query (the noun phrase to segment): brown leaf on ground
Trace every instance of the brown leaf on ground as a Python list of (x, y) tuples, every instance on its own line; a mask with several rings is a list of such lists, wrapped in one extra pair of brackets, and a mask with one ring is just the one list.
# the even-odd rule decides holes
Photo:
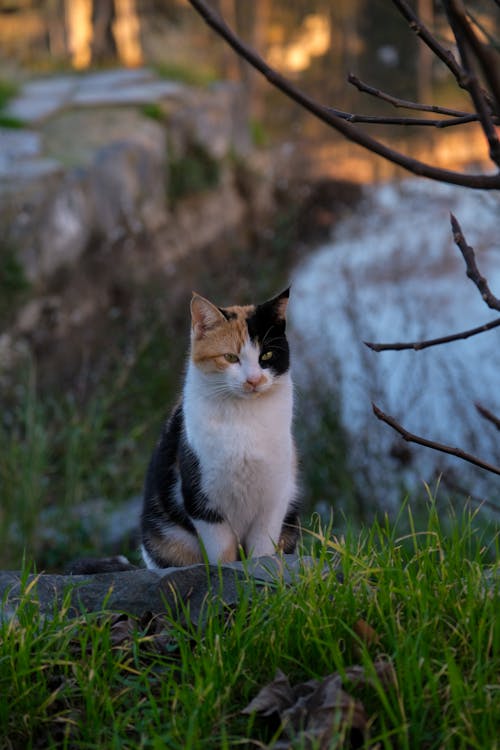
[(113, 648), (122, 649), (131, 649), (134, 636), (140, 634), (139, 642), (141, 655), (145, 656), (149, 653), (164, 653), (177, 651), (178, 647), (176, 639), (171, 635), (165, 618), (147, 611), (140, 618), (122, 614), (113, 615), (110, 622), (110, 640)]
[(127, 615), (116, 615), (111, 619), (110, 628), (110, 639), (112, 647), (120, 648), (127, 647), (130, 643), (137, 628), (137, 621)]
[(325, 750), (331, 746), (331, 740), (339, 738), (339, 747), (352, 748), (361, 747), (368, 737), (368, 719), (363, 703), (344, 689), (344, 683), (349, 683), (351, 689), (358, 687), (372, 687), (377, 678), (384, 687), (395, 683), (395, 671), (390, 661), (379, 660), (373, 664), (375, 674), (361, 666), (353, 666), (347, 669), (343, 677), (337, 672), (329, 675), (322, 680), (310, 680), (292, 687), (286, 675), (278, 670), (275, 680), (263, 687), (242, 713), (247, 714), (256, 713), (268, 719), (278, 713), (282, 727), (282, 734), (279, 740), (273, 747), (277, 750), (290, 750), (299, 736), (302, 747), (318, 747)]
[(353, 629), (356, 634), (361, 641), (368, 647), (380, 644), (380, 637), (373, 627), (363, 619), (358, 619), (354, 625)]
[(275, 712), (281, 713), (294, 703), (296, 697), (285, 674), (278, 669), (276, 675), (272, 682), (262, 688), (257, 695), (241, 713), (248, 714), (257, 713), (265, 717), (271, 716)]

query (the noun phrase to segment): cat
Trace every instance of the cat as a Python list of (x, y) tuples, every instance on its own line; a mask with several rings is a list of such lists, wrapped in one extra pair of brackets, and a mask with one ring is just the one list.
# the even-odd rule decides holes
[(290, 353), (285, 331), (289, 288), (274, 298), (259, 305), (219, 307), (194, 292), (191, 301), (191, 344), (182, 398), (165, 424), (149, 465), (145, 483), (141, 528), (143, 562), (151, 569), (200, 563), (206, 559), (212, 564), (237, 560), (239, 556), (254, 557), (295, 551), (299, 533), (296, 451), (292, 435), (293, 387), (290, 372)]

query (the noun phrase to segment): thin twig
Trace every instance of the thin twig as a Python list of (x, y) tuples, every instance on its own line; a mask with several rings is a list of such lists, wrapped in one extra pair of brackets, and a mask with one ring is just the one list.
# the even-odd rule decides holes
[(490, 46), (494, 47), (498, 46), (498, 42), (491, 32), (487, 29), (485, 25), (479, 21), (478, 17), (469, 10), (471, 9), (467, 9), (466, 12), (469, 22), (479, 30), (483, 36), (487, 39)]
[(478, 269), (473, 248), (468, 245), (466, 241), (459, 223), (455, 216), (451, 212), (450, 217), (454, 241), (460, 250), (465, 261), (467, 277), (475, 284), (487, 306), (495, 310), (500, 311), (500, 299), (493, 294), (490, 289), (486, 278), (481, 275)]
[[(463, 68), (450, 50), (441, 45), (433, 34), (422, 22), (405, 0), (392, 0), (394, 4), (409, 24), (410, 27), (417, 35), (449, 69), (455, 78), (459, 86), (470, 93), (468, 86), (468, 71)], [(486, 100), (491, 106), (492, 102), (488, 92), (481, 91)]]
[[(491, 292), (487, 280), (480, 273), (477, 265), (473, 248), (468, 245), (463, 234), (460, 224), (454, 215), (450, 214), (451, 223), (454, 241), (459, 248), (465, 260), (467, 276), (471, 279), (480, 292), (485, 303), (492, 309), (500, 311), (500, 300)], [(465, 339), (492, 330), (500, 325), (500, 318), (480, 326), (457, 333), (431, 339), (411, 342), (400, 342), (384, 343), (364, 342), (366, 346), (376, 352), (394, 350), (392, 351), (411, 350), (418, 351), (430, 347)]]
[[(485, 79), (490, 87), (496, 103), (496, 112), (500, 115), (500, 58), (497, 49), (491, 46), (493, 40), (487, 31), (469, 11), (464, 11), (466, 14), (466, 21), (464, 28), (470, 45), (473, 50), (480, 65)], [(478, 37), (473, 28), (472, 24), (478, 27), (483, 34), (490, 40), (490, 45), (485, 45)]]
[(442, 0), (448, 19), (449, 23), (455, 37), (466, 76), (463, 83), (473, 102), (475, 109), (479, 116), (482, 128), (488, 142), (490, 157), (500, 167), (500, 142), (492, 119), (491, 98), (484, 92), (474, 71), (474, 66), (470, 56), (471, 51), (476, 57), (481, 54), (479, 59), (480, 65), (483, 60), (479, 43), (474, 34), (461, 3), (456, 0)]
[(399, 11), (407, 21), (410, 27), (415, 33), (450, 70), (460, 86), (465, 88), (464, 82), (465, 76), (465, 72), (457, 61), (452, 52), (441, 45), (430, 31), (422, 22), (405, 0), (392, 0)]
[(480, 415), (485, 419), (492, 423), (496, 428), (496, 429), (500, 431), (500, 418), (498, 417), (485, 407), (482, 405), (476, 402), (475, 406)]
[(469, 338), (488, 331), (500, 326), (500, 317), (490, 322), (474, 328), (454, 334), (427, 340), (408, 342), (380, 343), (369, 342), (365, 341), (364, 343), (367, 347), (376, 352), (395, 350), (393, 351), (410, 350), (419, 351), (431, 347)]
[(279, 73), (268, 65), (256, 52), (249, 47), (230, 29), (222, 18), (203, 0), (189, 0), (191, 5), (214, 31), (218, 34), (240, 55), (264, 76), (269, 82), (322, 121), (334, 128), (348, 139), (415, 174), (445, 183), (456, 184), (476, 189), (495, 189), (500, 187), (500, 175), (467, 174), (431, 166), (394, 150), (360, 130), (356, 126), (329, 112), (327, 108), (312, 99), (293, 85)]
[(482, 469), (500, 476), (500, 468), (460, 449), (444, 444), (432, 441), (414, 434), (408, 431), (391, 416), (386, 414), (372, 403), (373, 412), (378, 419), (386, 423), (399, 434), (405, 441), (417, 444), (441, 452), (451, 455), (477, 466)]
[(348, 78), (348, 82), (355, 86), (360, 92), (369, 94), (386, 102), (397, 108), (411, 109), (417, 111), (430, 112), (457, 118), (462, 117), (470, 116), (471, 113), (456, 109), (452, 109), (435, 105), (429, 105), (398, 98), (366, 83), (350, 72)]
[(348, 112), (330, 107), (325, 107), (326, 110), (334, 115), (352, 123), (378, 124), (385, 125), (410, 126), (430, 126), (438, 128), (443, 128), (462, 125), (474, 122), (478, 122), (479, 118), (476, 114), (469, 114), (457, 117), (442, 119), (415, 118), (407, 117), (391, 117), (363, 115)]

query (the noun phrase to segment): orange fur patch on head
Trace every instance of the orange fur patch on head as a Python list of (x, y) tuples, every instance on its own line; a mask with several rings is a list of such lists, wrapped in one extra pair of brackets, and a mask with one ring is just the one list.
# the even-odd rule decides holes
[(215, 371), (222, 371), (231, 365), (224, 357), (225, 354), (233, 354), (238, 356), (244, 343), (248, 340), (248, 331), (246, 319), (255, 308), (251, 306), (234, 306), (220, 309), (197, 295), (193, 297), (192, 308), (193, 332), (191, 344), (191, 356), (193, 361), (204, 369)]

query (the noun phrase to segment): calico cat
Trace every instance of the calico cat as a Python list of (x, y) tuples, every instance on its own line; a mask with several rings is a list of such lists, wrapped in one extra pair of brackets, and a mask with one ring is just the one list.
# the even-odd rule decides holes
[(289, 368), (289, 347), (285, 332), (289, 289), (260, 305), (219, 307), (194, 292), (191, 303), (191, 346), (182, 398), (165, 425), (152, 457), (146, 477), (142, 518), (142, 556), (147, 567), (152, 569), (198, 563), (207, 558), (210, 563), (235, 561), (241, 549), (247, 557), (273, 554), (278, 548), (288, 554), (294, 551), (299, 531), (295, 450), (292, 433), (293, 388)]

